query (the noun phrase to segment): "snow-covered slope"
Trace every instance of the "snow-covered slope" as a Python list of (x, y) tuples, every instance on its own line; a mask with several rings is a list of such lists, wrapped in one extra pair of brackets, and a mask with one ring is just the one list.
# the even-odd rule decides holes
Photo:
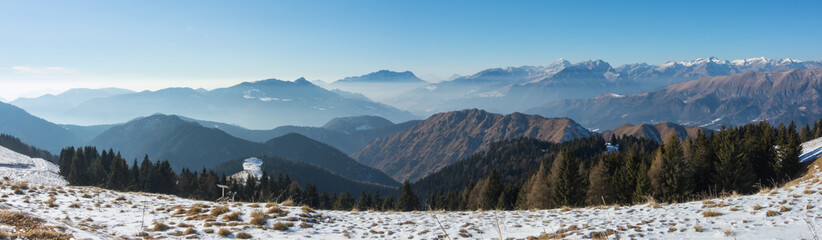
[[(524, 238), (546, 234), (546, 238), (553, 239), (550, 234), (559, 233), (567, 239), (604, 238), (670, 239), (812, 239), (815, 232), (822, 232), (822, 200), (822, 174), (817, 167), (815, 172), (788, 186), (748, 196), (731, 196), (708, 200), (674, 204), (661, 204), (649, 203), (633, 206), (610, 206), (585, 208), (524, 211), (426, 212), (357, 212), (327, 211), (305, 212), (298, 207), (281, 207), (276, 211), (266, 204), (238, 203), (221, 204), (207, 201), (195, 201), (166, 195), (116, 192), (92, 187), (33, 186), (33, 190), (17, 195), (9, 185), (0, 186), (0, 207), (22, 212), (68, 228), (76, 236), (94, 239), (105, 239), (142, 236), (179, 239), (188, 238), (217, 239), (220, 228), (232, 232), (225, 237), (236, 238), (243, 232), (255, 239), (356, 239), (365, 238), (388, 239), (434, 239), (447, 234), (451, 238), (497, 238), (500, 234), (505, 238)], [(252, 224), (252, 211), (268, 212), (268, 219), (260, 225)], [(228, 207), (228, 213), (212, 215), (212, 210), (221, 206)], [(286, 231), (274, 230), (275, 224), (292, 224)], [(153, 230), (156, 222), (169, 226), (168, 230)], [(222, 217), (233, 213), (239, 214), (236, 221)], [(49, 204), (52, 194), (55, 200)]]
[(800, 162), (805, 162), (807, 161), (816, 159), (821, 153), (822, 155), (822, 138), (818, 138), (813, 140), (812, 140), (801, 144), (802, 148), (802, 152), (800, 156)]
[(32, 158), (0, 146), (0, 179), (8, 179), (12, 181), (19, 182), (25, 181), (31, 183), (64, 186), (69, 183), (59, 174), (59, 167), (55, 164), (43, 159), (37, 158)]

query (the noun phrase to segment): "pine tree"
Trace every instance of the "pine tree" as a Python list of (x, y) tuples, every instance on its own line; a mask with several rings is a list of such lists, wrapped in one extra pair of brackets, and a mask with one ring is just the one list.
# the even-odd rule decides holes
[(109, 173), (107, 177), (106, 186), (111, 189), (123, 191), (128, 189), (133, 183), (133, 177), (129, 171), (128, 166), (125, 160), (121, 158), (114, 158), (110, 167), (111, 171)]
[(802, 151), (801, 144), (799, 137), (796, 133), (795, 125), (793, 121), (785, 130), (781, 129), (777, 154), (777, 158), (774, 165), (774, 169), (778, 178), (779, 179), (784, 181), (790, 179), (798, 169), (799, 165), (799, 157)]
[(643, 160), (639, 163), (636, 173), (636, 181), (635, 188), (632, 194), (632, 199), (633, 203), (638, 203), (643, 202), (646, 198), (650, 196), (651, 190), (651, 184), (649, 175), (650, 167), (647, 162), (647, 161)]
[(715, 158), (715, 154), (708, 137), (704, 131), (700, 130), (697, 134), (695, 138), (689, 140), (689, 148), (688, 160), (690, 171), (692, 174), (694, 188), (694, 192), (707, 192), (712, 184), (711, 180), (713, 173)]
[(86, 185), (87, 183), (86, 179), (87, 175), (88, 163), (85, 156), (83, 148), (78, 148), (73, 157), (72, 157), (70, 169), (67, 180), (68, 180), (70, 184), (75, 185)]
[(418, 197), (412, 192), (410, 184), (408, 181), (405, 181), (400, 195), (397, 201), (396, 208), (399, 211), (412, 211), (420, 209), (420, 203)]
[(387, 199), (386, 197), (382, 203), (381, 208), (383, 211), (395, 209), (395, 201), (393, 197), (389, 196)]
[(723, 129), (719, 134), (717, 141), (716, 159), (714, 181), (721, 190), (729, 192), (734, 191), (742, 193), (747, 193), (752, 189), (754, 182), (755, 174), (752, 168), (752, 164), (746, 156), (736, 129), (731, 128), (729, 129)]
[(636, 178), (640, 160), (638, 151), (635, 146), (631, 146), (626, 154), (620, 154), (623, 164), (619, 165), (615, 171), (614, 175), (611, 182), (612, 184), (614, 196), (614, 203), (627, 204), (632, 202), (632, 195), (636, 188)]
[(611, 176), (610, 167), (608, 161), (612, 161), (608, 158), (620, 157), (616, 154), (607, 154), (604, 158), (597, 163), (590, 171), (588, 176), (589, 180), (589, 186), (585, 195), (586, 197), (586, 203), (590, 205), (596, 205), (616, 202), (614, 195), (615, 195)]
[(320, 197), (316, 186), (315, 185), (310, 183), (306, 183), (306, 184), (304, 192), (303, 203), (304, 203), (311, 207), (318, 208), (320, 207)]
[(676, 136), (672, 135), (666, 142), (663, 148), (661, 148), (652, 164), (649, 174), (654, 195), (655, 198), (664, 202), (672, 202), (681, 201), (691, 194), (690, 175), (686, 166), (686, 161), (681, 144)]
[(584, 199), (584, 190), (582, 184), (583, 180), (579, 173), (579, 160), (573, 156), (568, 148), (564, 148), (560, 153), (560, 155), (554, 162), (551, 169), (551, 174), (549, 178), (551, 189), (551, 199), (554, 207), (567, 206), (580, 206)]
[(492, 171), (488, 178), (486, 179), (486, 183), (483, 190), (481, 192), (480, 202), (479, 204), (481, 209), (492, 209), (496, 208), (497, 204), (503, 189), (503, 186), (498, 173), (496, 169), (492, 169)]

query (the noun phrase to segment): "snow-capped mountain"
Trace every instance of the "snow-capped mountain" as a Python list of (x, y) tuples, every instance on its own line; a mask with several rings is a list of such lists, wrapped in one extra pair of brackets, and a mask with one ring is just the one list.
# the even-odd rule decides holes
[(606, 93), (630, 94), (652, 90), (679, 82), (688, 81), (704, 77), (723, 76), (746, 72), (778, 72), (793, 69), (809, 69), (822, 68), (822, 62), (814, 61), (801, 61), (789, 58), (771, 59), (762, 57), (739, 60), (724, 60), (712, 57), (686, 61), (672, 61), (659, 65), (643, 63), (627, 64), (615, 67), (602, 60), (590, 60), (572, 64), (564, 59), (560, 59), (546, 66), (529, 66), (486, 69), (475, 74), (444, 82), (427, 85), (414, 89), (386, 102), (392, 105), (419, 115), (427, 116), (435, 113), (470, 108), (479, 108), (500, 113), (507, 113), (524, 110), (557, 100), (587, 98)]

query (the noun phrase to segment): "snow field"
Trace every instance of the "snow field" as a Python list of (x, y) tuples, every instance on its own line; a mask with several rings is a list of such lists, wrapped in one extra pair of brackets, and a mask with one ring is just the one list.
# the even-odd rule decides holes
[[(748, 196), (734, 196), (675, 204), (648, 203), (634, 206), (609, 206), (573, 209), (561, 209), (526, 211), (417, 212), (319, 211), (304, 210), (300, 207), (261, 203), (231, 203), (225, 204), (184, 199), (169, 195), (116, 192), (93, 187), (70, 187), (30, 184), (29, 190), (21, 190), (17, 183), (5, 182), (0, 189), (0, 207), (6, 210), (18, 211), (47, 220), (51, 224), (65, 227), (68, 232), (80, 238), (100, 239), (146, 237), (179, 239), (184, 238), (218, 239), (222, 228), (226, 238), (249, 237), (256, 239), (346, 239), (350, 238), (431, 239), (448, 236), (453, 239), (498, 238), (500, 234), (505, 238), (551, 237), (562, 236), (568, 239), (604, 238), (677, 239), (789, 239), (812, 238), (822, 225), (822, 173), (817, 172), (801, 181), (782, 188), (767, 190)], [(211, 215), (219, 207), (227, 207), (226, 213)]]

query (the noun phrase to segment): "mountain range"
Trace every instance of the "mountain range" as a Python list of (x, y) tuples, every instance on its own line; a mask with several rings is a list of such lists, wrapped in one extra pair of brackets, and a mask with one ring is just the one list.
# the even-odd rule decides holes
[(398, 181), (415, 181), (439, 169), (487, 148), (491, 143), (507, 139), (522, 137), (529, 137), (552, 142), (560, 142), (593, 135), (591, 132), (567, 118), (544, 118), (539, 116), (517, 113), (506, 115), (494, 114), (482, 110), (473, 109), (436, 114), (406, 130), (384, 138), (376, 139), (351, 156), (363, 164), (379, 169)]
[[(142, 116), (158, 113), (182, 115), (192, 118), (237, 124), (252, 129), (270, 129), (278, 126), (289, 125), (319, 126), (336, 117), (371, 115), (379, 116), (398, 122), (416, 119), (413, 115), (386, 105), (362, 99), (347, 98), (312, 84), (301, 77), (294, 82), (271, 79), (254, 82), (246, 82), (229, 87), (211, 90), (184, 88), (170, 88), (153, 91), (146, 91), (91, 98), (79, 104), (49, 110), (50, 120), (66, 124), (87, 125), (121, 123)], [(36, 106), (46, 105), (55, 99), (74, 99), (72, 94), (62, 94), (55, 96), (47, 96), (18, 102), (22, 105), (41, 109)]]
[(321, 127), (293, 126), (283, 126), (268, 130), (252, 130), (229, 124), (183, 118), (186, 120), (196, 122), (205, 127), (219, 129), (233, 136), (243, 139), (255, 142), (262, 142), (291, 133), (297, 133), (329, 145), (347, 154), (351, 154), (377, 138), (389, 136), (393, 134), (407, 129), (415, 125), (420, 120), (414, 120), (401, 123), (395, 124), (383, 118), (375, 116), (359, 116), (355, 117), (348, 117), (334, 118)]
[(195, 170), (203, 168), (213, 168), (229, 160), (263, 155), (284, 157), (294, 161), (318, 166), (355, 181), (369, 182), (385, 186), (398, 186), (399, 184), (386, 175), (379, 171), (363, 165), (350, 158), (345, 154), (329, 146), (298, 134), (290, 134), (272, 139), (264, 143), (253, 142), (237, 138), (217, 129), (204, 127), (197, 123), (184, 120), (178, 116), (156, 114), (112, 127), (90, 141), (89, 145), (104, 149), (116, 149), (127, 159), (141, 159), (147, 155), (150, 159), (161, 160), (168, 160), (174, 169), (188, 168)]
[(800, 126), (818, 120), (822, 114), (822, 103), (820, 99), (822, 88), (822, 69), (796, 69), (783, 72), (771, 73), (748, 72), (728, 76), (708, 77), (676, 84), (655, 91), (630, 95), (606, 94), (587, 99), (563, 100), (549, 103), (526, 112), (546, 116), (559, 116), (572, 118), (588, 128), (610, 129), (615, 128), (624, 123), (634, 124), (668, 122), (692, 126), (699, 126), (716, 129), (723, 125), (739, 125), (752, 122), (767, 121), (774, 123), (795, 121)]
[(397, 72), (386, 70), (382, 70), (364, 75), (352, 77), (348, 77), (326, 84), (320, 85), (328, 89), (339, 89), (344, 91), (360, 93), (371, 99), (382, 102), (390, 100), (400, 94), (405, 92), (428, 84), (426, 81), (420, 79), (413, 73), (409, 71), (401, 72)]
[(60, 151), (64, 147), (80, 143), (82, 140), (76, 134), (65, 128), (53, 123), (32, 115), (20, 108), (6, 103), (0, 103), (0, 133), (8, 134), (20, 139), (24, 143), (55, 153)]
[(728, 61), (712, 57), (690, 61), (668, 62), (661, 65), (650, 65), (645, 63), (629, 64), (613, 67), (603, 60), (589, 60), (573, 64), (562, 58), (547, 66), (529, 66), (487, 69), (471, 75), (444, 82), (431, 84), (410, 91), (384, 102), (391, 105), (418, 115), (425, 116), (440, 112), (471, 108), (479, 108), (498, 113), (507, 113), (526, 110), (549, 102), (568, 99), (587, 98), (606, 93), (630, 94), (653, 90), (675, 83), (713, 76), (723, 76), (747, 72), (778, 72), (793, 69), (814, 69), (822, 67), (822, 61), (800, 61), (787, 58), (781, 59), (756, 58)]
[(48, 94), (34, 98), (26, 98), (22, 97), (8, 103), (24, 109), (31, 114), (47, 119), (53, 120), (59, 120), (62, 113), (68, 109), (73, 109), (85, 102), (97, 98), (102, 98), (124, 94), (134, 93), (134, 91), (125, 89), (115, 88), (89, 89), (87, 88), (74, 88), (56, 95)]

